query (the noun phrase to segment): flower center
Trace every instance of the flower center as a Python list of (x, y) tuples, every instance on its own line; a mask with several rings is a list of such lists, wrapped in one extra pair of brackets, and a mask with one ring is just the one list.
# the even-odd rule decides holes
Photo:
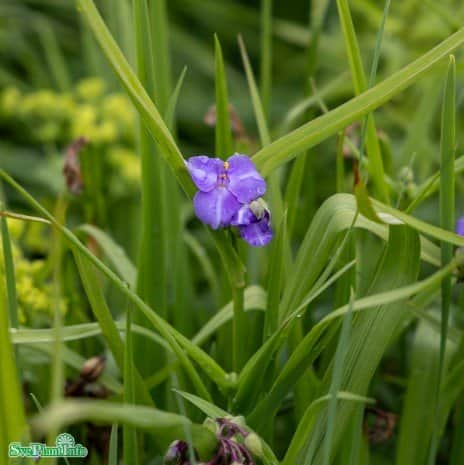
[(223, 161), (223, 171), (219, 174), (218, 179), (218, 186), (223, 187), (225, 187), (228, 183), (228, 179), (227, 172), (229, 168), (229, 162), (225, 161), (224, 163)]

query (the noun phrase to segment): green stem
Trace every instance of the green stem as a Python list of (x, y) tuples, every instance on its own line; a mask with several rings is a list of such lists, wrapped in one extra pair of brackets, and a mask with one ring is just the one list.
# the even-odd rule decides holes
[(265, 115), (268, 120), (269, 118), (269, 112), (272, 78), (272, 0), (261, 0), (261, 52), (260, 75), (260, 82), (261, 98)]
[(234, 317), (233, 320), (233, 364), (234, 370), (238, 373), (241, 369), (245, 361), (246, 346), (247, 340), (246, 336), (247, 332), (244, 307), (244, 285), (239, 284), (232, 288), (233, 306)]
[(339, 193), (344, 192), (344, 158), (343, 149), (345, 137), (344, 131), (340, 131), (338, 135), (337, 147), (336, 156), (336, 192)]
[(0, 220), (1, 222), (1, 231), (3, 251), (3, 255), (5, 267), (5, 274), (7, 294), (7, 299), (10, 322), (10, 327), (15, 328), (19, 327), (16, 286), (15, 279), (15, 270), (8, 226), (6, 218), (2, 216)]

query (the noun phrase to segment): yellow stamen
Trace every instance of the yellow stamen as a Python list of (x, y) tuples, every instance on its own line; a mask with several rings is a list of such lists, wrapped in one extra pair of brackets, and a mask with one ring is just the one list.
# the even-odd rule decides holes
[(229, 168), (229, 162), (225, 161), (223, 165), (225, 170), (228, 170)]

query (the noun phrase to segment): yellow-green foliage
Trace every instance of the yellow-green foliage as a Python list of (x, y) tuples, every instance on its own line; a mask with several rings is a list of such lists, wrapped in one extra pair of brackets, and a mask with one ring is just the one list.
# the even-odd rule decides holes
[(39, 90), (28, 93), (21, 93), (17, 88), (11, 87), (6, 88), (0, 94), (0, 119), (2, 124), (7, 125), (18, 132), (22, 139), (30, 138), (31, 142), (63, 144), (67, 144), (78, 137), (86, 137), (91, 143), (96, 145), (118, 143), (124, 142), (133, 145), (134, 112), (130, 102), (123, 94), (111, 94), (105, 95), (105, 82), (99, 78), (87, 78), (79, 82), (71, 93), (60, 93), (46, 89)]
[[(19, 309), (19, 319), (21, 324), (41, 324), (39, 322), (48, 323), (54, 309), (53, 304), (53, 292), (46, 260), (44, 259), (27, 259), (19, 243), (31, 241), (36, 243), (41, 236), (44, 243), (43, 231), (44, 225), (34, 223), (27, 225), (20, 221), (8, 219), (8, 221), (12, 245), (12, 249), (15, 268), (15, 275)], [(63, 298), (60, 302), (60, 309), (64, 314), (67, 309), (66, 301)], [(0, 260), (0, 275), (4, 275), (4, 265), (3, 260)], [(0, 241), (0, 251), (2, 254), (2, 246)], [(45, 251), (43, 245), (41, 250)], [(34, 249), (35, 253), (39, 250)]]
[(120, 93), (107, 93), (105, 81), (94, 76), (78, 82), (71, 93), (60, 93), (52, 90), (44, 89), (25, 93), (14, 87), (8, 87), (0, 92), (0, 126), (8, 129), (11, 139), (16, 140), (21, 144), (28, 143), (35, 146), (40, 145), (56, 147), (63, 151), (73, 141), (80, 137), (85, 137), (98, 155), (103, 157), (126, 189), (137, 185), (140, 178), (139, 162), (134, 149), (134, 137), (135, 115), (132, 105), (128, 98)]

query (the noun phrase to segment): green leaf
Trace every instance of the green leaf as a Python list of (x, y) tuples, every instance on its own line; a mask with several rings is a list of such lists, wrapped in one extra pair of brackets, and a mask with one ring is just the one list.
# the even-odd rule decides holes
[[(136, 403), (135, 382), (135, 374), (133, 356), (133, 337), (131, 329), (132, 320), (131, 309), (129, 306), (126, 311), (126, 335), (124, 355), (124, 404), (129, 405), (133, 405)], [(139, 463), (139, 455), (137, 447), (137, 430), (130, 425), (124, 424), (123, 427), (123, 457), (124, 463), (130, 463), (136, 465)]]
[[(142, 184), (142, 233), (138, 261), (137, 292), (144, 301), (158, 312), (163, 318), (167, 318), (167, 243), (168, 233), (167, 226), (166, 201), (167, 197), (165, 165), (162, 158), (164, 149), (159, 143), (155, 144), (147, 126), (139, 121), (138, 130), (137, 148), (141, 162)], [(133, 11), (137, 75), (141, 84), (153, 101), (156, 97), (155, 92), (159, 74), (164, 71), (155, 69), (154, 59), (160, 52), (154, 49), (153, 39), (148, 0), (133, 0)], [(152, 370), (152, 365), (161, 369), (165, 362), (165, 354), (162, 350), (154, 352), (152, 360), (148, 361), (143, 354), (152, 350), (149, 341), (135, 337), (134, 344), (136, 357), (135, 362), (144, 376)], [(149, 326), (149, 322), (144, 315), (136, 314), (133, 321), (144, 326)], [(160, 116), (160, 121), (167, 133), (168, 130)], [(165, 107), (161, 107), (158, 100), (158, 106), (164, 113)]]
[(339, 339), (334, 358), (334, 364), (332, 372), (332, 380), (330, 385), (329, 394), (330, 397), (327, 412), (327, 425), (326, 434), (324, 440), (323, 465), (329, 465), (331, 456), (333, 455), (332, 446), (333, 437), (337, 412), (337, 396), (342, 385), (343, 369), (345, 362), (345, 354), (348, 348), (348, 344), (350, 336), (354, 295), (353, 290), (351, 293), (348, 311), (344, 317)]
[[(262, 103), (251, 66), (249, 60), (245, 45), (240, 35), (238, 41), (239, 46), (246, 75), (254, 112), (255, 118), (259, 133), (261, 145), (265, 146), (271, 143), (271, 139), (268, 127), (265, 109)], [(271, 174), (269, 182), (269, 191), (268, 193), (273, 216), (279, 224), (283, 214), (283, 203), (280, 185), (280, 173), (276, 172)]]
[(405, 463), (426, 463), (435, 423), (436, 392), (439, 373), (440, 336), (435, 330), (422, 323), (416, 329), (410, 358), (409, 373), (400, 422), (396, 461), (398, 465)]
[(118, 424), (116, 423), (112, 425), (109, 445), (108, 460), (108, 465), (118, 465)]
[[(93, 313), (99, 324), (103, 335), (108, 346), (121, 372), (124, 372), (124, 358), (125, 346), (121, 339), (119, 332), (113, 320), (113, 318), (104, 298), (98, 278), (90, 263), (75, 249), (73, 251), (76, 264)], [(149, 393), (145, 386), (139, 373), (134, 374), (138, 398), (148, 405), (152, 405), (153, 402)]]
[(464, 43), (464, 27), (404, 68), (365, 92), (326, 114), (304, 125), (275, 141), (268, 146), (262, 148), (254, 157), (254, 161), (263, 175), (267, 176), (277, 168), (295, 157), (304, 150), (313, 146), (329, 137), (353, 122), (361, 118), (391, 99), (403, 90), (415, 82), (426, 72), (439, 61)]
[(43, 433), (53, 429), (60, 429), (67, 425), (84, 422), (97, 422), (107, 424), (117, 423), (131, 426), (140, 429), (152, 432), (159, 439), (167, 444), (176, 439), (185, 439), (184, 427), (188, 426), (191, 432), (195, 446), (201, 446), (202, 450), (208, 449), (211, 453), (218, 444), (215, 435), (206, 428), (199, 425), (192, 424), (190, 420), (183, 416), (150, 407), (135, 405), (130, 405), (101, 400), (66, 400), (46, 408), (32, 420), (32, 428), (37, 433)]
[(358, 178), (358, 181), (355, 185), (354, 189), (354, 193), (356, 198), (358, 208), (360, 213), (370, 220), (379, 223), (383, 223), (381, 219), (378, 216), (370, 200), (368, 192), (366, 187), (362, 180)]
[(13, 441), (24, 440), (28, 438), (28, 428), (25, 419), (25, 413), (23, 401), (22, 392), (18, 378), (18, 374), (15, 355), (8, 332), (9, 324), (9, 319), (7, 307), (7, 300), (3, 278), (0, 282), (0, 381), (1, 390), (0, 391), (0, 412), (14, 412), (13, 415), (4, 414), (0, 415), (0, 447), (4, 451), (8, 450), (8, 444)]
[(174, 389), (174, 392), (178, 394), (190, 402), (198, 408), (207, 416), (214, 419), (217, 418), (223, 418), (229, 416), (228, 412), (205, 400), (194, 395), (180, 390)]
[[(362, 396), (366, 393), (372, 377), (382, 357), (390, 342), (395, 329), (408, 317), (403, 304), (392, 304), (385, 299), (379, 298), (376, 304), (370, 305), (370, 311), (361, 313), (354, 317), (351, 335), (345, 357), (346, 363), (343, 370), (342, 390), (352, 392)], [(420, 247), (417, 233), (404, 226), (391, 226), (390, 231), (390, 238), (384, 253), (380, 258), (370, 292), (375, 293), (389, 293), (391, 289), (401, 288), (417, 279)], [(264, 410), (268, 421), (270, 412), (275, 413), (283, 398), (302, 374), (302, 367), (307, 367), (321, 351), (333, 335), (334, 326), (326, 337), (321, 337), (324, 332), (322, 328), (331, 315), (339, 312), (332, 312), (314, 327), (294, 352), (280, 373), (276, 381), (263, 402), (261, 402), (249, 418), (251, 423), (262, 427)], [(318, 416), (313, 428), (306, 431), (307, 439), (298, 456), (300, 462), (306, 464), (313, 463), (319, 465), (323, 463), (323, 445), (327, 413), (325, 408)], [(337, 417), (332, 446), (336, 449), (340, 440), (346, 429), (354, 406), (342, 403), (337, 411)], [(330, 384), (330, 370), (323, 379), (322, 391), (327, 391)], [(352, 311), (356, 312), (357, 306), (356, 300), (352, 305)], [(398, 255), (404, 258), (398, 261)], [(349, 304), (344, 313), (349, 311)], [(439, 279), (444, 277), (443, 272)]]
[(261, 103), (261, 99), (259, 93), (245, 46), (245, 45), (241, 36), (238, 36), (238, 42), (240, 51), (248, 83), (249, 90), (252, 101), (255, 118), (257, 125), (262, 147), (271, 143), (271, 139), (267, 123), (263, 104)]
[(221, 158), (225, 159), (232, 154), (232, 135), (230, 121), (227, 85), (221, 46), (217, 35), (214, 36), (215, 56), (215, 82), (216, 104), (216, 128), (215, 132), (216, 140), (216, 155)]
[(284, 213), (281, 224), (278, 229), (272, 246), (271, 255), (268, 278), (268, 286), (269, 292), (267, 310), (265, 314), (264, 331), (264, 339), (266, 339), (277, 330), (279, 321), (279, 306), (284, 279), (286, 275), (285, 258), (285, 246), (287, 242), (287, 229), (286, 225), (287, 215)]
[(7, 296), (7, 303), (10, 326), (13, 328), (18, 328), (19, 324), (18, 313), (18, 309), (16, 287), (15, 268), (14, 264), (9, 230), (6, 218), (2, 216), (0, 219), (4, 267)]
[[(253, 425), (261, 425), (271, 410), (275, 412), (283, 398), (292, 387), (302, 373), (302, 367), (308, 367), (324, 347), (325, 342), (324, 333), (331, 328), (331, 320), (338, 318), (348, 312), (349, 304), (333, 311), (313, 327), (293, 353), (289, 360), (281, 371), (273, 386), (263, 401), (262, 400), (248, 418)], [(453, 271), (455, 265), (451, 264), (430, 277), (422, 281), (402, 287), (397, 284), (388, 286), (389, 281), (385, 278), (380, 286), (381, 278), (377, 279), (379, 289), (394, 289), (380, 292), (353, 301), (353, 312), (358, 312), (362, 310), (371, 309), (368, 314), (376, 315), (377, 309), (393, 307), (402, 311), (401, 315), (395, 315), (399, 318), (404, 318), (408, 316), (401, 305), (394, 306), (390, 305), (432, 288), (437, 289), (442, 279)], [(385, 263), (379, 264), (385, 275), (397, 269), (397, 264), (390, 270)], [(393, 262), (393, 254), (398, 259), (398, 249), (393, 253), (393, 243), (389, 249), (389, 260)], [(400, 279), (400, 273), (397, 277), (389, 275), (390, 280)], [(404, 261), (413, 260), (413, 257), (407, 256)], [(394, 229), (402, 227), (395, 225)], [(403, 247), (408, 246), (404, 242)], [(371, 318), (366, 314), (367, 319)]]
[[(361, 55), (349, 7), (347, 0), (337, 0), (338, 9), (342, 26), (348, 56), (356, 95), (359, 95), (367, 89), (368, 85), (361, 58)], [(388, 187), (385, 181), (383, 164), (379, 142), (377, 136), (375, 123), (372, 115), (368, 115), (366, 123), (366, 143), (369, 160), (369, 171), (383, 200), (387, 201), (389, 197)]]
[[(450, 56), (449, 64), (444, 93), (441, 123), (441, 158), (440, 169), (441, 173), (440, 182), (440, 226), (445, 230), (454, 231), (455, 223), (455, 187), (454, 166), (455, 162), (456, 126), (455, 120), (456, 116), (455, 102), (456, 98), (456, 68), (454, 56)], [(439, 406), (440, 393), (444, 369), (446, 346), (450, 309), (452, 298), (452, 287), (451, 276), (442, 281), (441, 304), (442, 308), (441, 321), (441, 330), (438, 379), (436, 385), (436, 400), (435, 404), (436, 416), (440, 415)], [(433, 465), (438, 448), (439, 434), (437, 422), (435, 422), (435, 428), (432, 436), (428, 464)], [(442, 266), (448, 264), (453, 258), (453, 245), (443, 240), (441, 246), (441, 256)]]
[[(293, 436), (289, 447), (283, 460), (282, 465), (291, 465), (297, 463), (297, 456), (299, 451), (307, 439), (307, 431), (311, 429), (316, 418), (316, 414), (321, 410), (325, 403), (333, 400), (334, 396), (328, 394), (313, 401), (308, 407), (298, 426), (297, 430)], [(365, 404), (375, 404), (375, 399), (370, 398), (343, 391), (340, 391), (336, 394), (335, 399), (341, 401), (348, 401)]]
[(136, 276), (136, 270), (134, 265), (128, 257), (123, 248), (116, 243), (109, 235), (96, 226), (88, 224), (84, 224), (75, 229), (84, 232), (93, 238), (101, 248), (105, 256), (121, 278), (125, 281), (133, 288), (135, 284)]
[(169, 128), (173, 128), (175, 125), (175, 116), (178, 100), (185, 78), (187, 71), (186, 65), (182, 70), (176, 85), (172, 94), (168, 102), (165, 116), (165, 120), (167, 123)]
[(261, 44), (260, 81), (261, 99), (263, 102), (264, 113), (268, 116), (269, 112), (272, 81), (272, 6), (273, 0), (261, 0), (261, 12), (260, 16), (261, 34)]

